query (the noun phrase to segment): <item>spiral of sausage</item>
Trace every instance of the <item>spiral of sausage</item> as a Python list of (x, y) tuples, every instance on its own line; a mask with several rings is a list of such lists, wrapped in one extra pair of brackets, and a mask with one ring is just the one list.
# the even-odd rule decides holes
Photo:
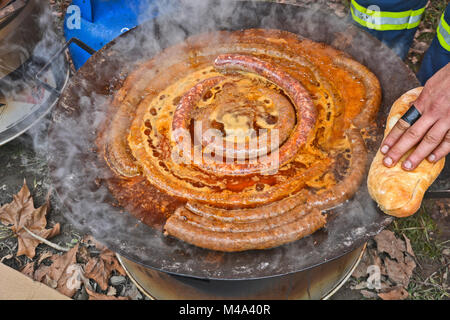
[[(259, 158), (257, 162), (236, 163), (220, 162), (213, 161), (209, 162), (202, 162), (198, 164), (204, 170), (225, 175), (239, 175), (255, 173), (259, 173), (263, 171), (270, 171), (274, 165), (277, 168), (289, 162), (297, 154), (299, 149), (306, 141), (311, 130), (314, 126), (317, 116), (317, 112), (310, 98), (308, 93), (301, 84), (287, 73), (273, 65), (252, 56), (235, 54), (226, 54), (217, 56), (214, 62), (214, 67), (222, 72), (239, 71), (250, 72), (258, 74), (272, 82), (284, 90), (291, 99), (296, 112), (297, 125), (285, 143), (279, 148), (279, 152), (267, 154)], [(172, 126), (172, 131), (182, 130), (189, 131), (190, 115), (205, 91), (214, 86), (224, 78), (220, 77), (214, 77), (202, 81), (196, 85), (184, 95), (175, 111)], [(222, 150), (221, 154), (226, 153)]]
[[(266, 98), (254, 101), (244, 100), (238, 106), (232, 104), (233, 92), (229, 92), (220, 97), (215, 96), (216, 102), (209, 108), (203, 108), (196, 121), (202, 123), (202, 131), (196, 133), (196, 141), (201, 141), (203, 146), (234, 159), (254, 159), (265, 155), (275, 150), (288, 139), (296, 123), (296, 117), (290, 101), (287, 97), (268, 88), (258, 88), (254, 91), (259, 93)], [(247, 89), (239, 85), (239, 80), (231, 81), (223, 82), (221, 87), (226, 89), (231, 86), (238, 87), (238, 91)], [(233, 119), (240, 118), (245, 120), (248, 127), (237, 129), (233, 124)], [(273, 132), (279, 133), (274, 136)]]
[[(194, 36), (175, 46), (166, 49), (131, 74), (115, 97), (99, 147), (106, 162), (119, 181), (130, 181), (126, 183), (110, 182), (110, 189), (119, 202), (133, 201), (133, 196), (154, 201), (139, 201), (139, 214), (163, 214), (164, 228), (165, 234), (204, 248), (228, 252), (269, 248), (300, 239), (325, 226), (326, 211), (343, 203), (354, 195), (365, 176), (367, 152), (361, 133), (374, 119), (381, 100), (381, 90), (377, 78), (366, 68), (338, 50), (279, 30), (250, 29), (232, 32), (221, 31)], [(245, 132), (260, 128), (267, 129), (260, 134), (235, 137), (231, 134), (239, 129)], [(277, 143), (272, 144), (271, 134), (277, 130), (281, 132)], [(206, 125), (196, 132), (195, 123), (201, 121)], [(204, 135), (210, 129), (217, 129), (217, 135)], [(122, 194), (120, 188), (131, 188)], [(232, 161), (219, 161), (230, 156)]]

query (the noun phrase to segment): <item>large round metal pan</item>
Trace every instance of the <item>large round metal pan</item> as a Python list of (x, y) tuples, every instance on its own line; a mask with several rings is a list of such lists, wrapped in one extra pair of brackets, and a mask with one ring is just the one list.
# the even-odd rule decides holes
[(414, 75), (394, 53), (371, 36), (333, 15), (317, 10), (297, 6), (265, 2), (201, 1), (185, 1), (176, 6), (169, 15), (162, 15), (124, 34), (92, 56), (73, 78), (62, 94), (59, 105), (54, 114), (55, 121), (49, 134), (51, 175), (69, 221), (85, 232), (90, 232), (99, 240), (126, 258), (148, 267), (165, 272), (204, 279), (239, 280), (277, 276), (301, 271), (337, 258), (359, 247), (369, 238), (381, 231), (393, 219), (380, 212), (369, 196), (364, 183), (352, 199), (331, 212), (326, 227), (310, 236), (295, 242), (268, 250), (256, 250), (237, 253), (220, 253), (199, 248), (170, 237), (164, 237), (162, 233), (142, 223), (119, 207), (112, 205), (114, 201), (105, 186), (97, 184), (102, 164), (97, 161), (93, 143), (105, 104), (126, 75), (140, 61), (150, 58), (164, 48), (181, 41), (190, 35), (213, 30), (234, 30), (248, 28), (273, 28), (286, 30), (316, 41), (326, 43), (346, 52), (373, 71), (380, 80), (383, 91), (383, 101), (377, 122), (381, 132), (391, 104), (404, 92), (419, 85)]

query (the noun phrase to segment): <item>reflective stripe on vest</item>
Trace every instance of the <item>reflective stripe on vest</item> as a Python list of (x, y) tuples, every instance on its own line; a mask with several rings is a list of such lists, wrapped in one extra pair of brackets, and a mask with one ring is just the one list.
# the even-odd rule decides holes
[(448, 51), (450, 51), (450, 28), (449, 24), (445, 21), (444, 17), (444, 13), (441, 18), (440, 23), (437, 29), (437, 35), (439, 42), (443, 48), (444, 48)]
[(411, 29), (417, 27), (420, 23), (421, 18), (424, 11), (425, 7), (415, 10), (411, 10), (400, 12), (389, 12), (385, 11), (371, 10), (360, 5), (354, 0), (352, 0), (350, 9), (354, 20), (361, 25), (369, 29), (379, 30), (382, 31)]

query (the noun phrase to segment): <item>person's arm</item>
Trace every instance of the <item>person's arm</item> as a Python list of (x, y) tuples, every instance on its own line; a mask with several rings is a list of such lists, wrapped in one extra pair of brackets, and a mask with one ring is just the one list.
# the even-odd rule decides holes
[(413, 170), (426, 158), (431, 162), (435, 162), (444, 157), (450, 152), (450, 62), (427, 81), (421, 94), (415, 102), (415, 106), (421, 114), (421, 117), (410, 127), (400, 120), (382, 142), (381, 152), (385, 155), (383, 162), (388, 168), (394, 166), (408, 150), (417, 145), (417, 147), (402, 164), (402, 168), (406, 170)]

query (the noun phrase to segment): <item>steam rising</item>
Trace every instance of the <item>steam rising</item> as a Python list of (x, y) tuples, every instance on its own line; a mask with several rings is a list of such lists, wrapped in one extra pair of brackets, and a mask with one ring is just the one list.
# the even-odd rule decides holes
[[(185, 274), (197, 277), (230, 279), (255, 278), (292, 272), (329, 260), (362, 244), (364, 240), (379, 231), (392, 220), (379, 214), (363, 187), (356, 195), (354, 200), (334, 210), (325, 229), (299, 241), (274, 249), (230, 254), (216, 253), (219, 262), (209, 262), (206, 258), (211, 252), (165, 237), (161, 233), (139, 222), (134, 217), (109, 204), (114, 201), (105, 186), (96, 184), (97, 179), (107, 178), (96, 160), (93, 144), (98, 129), (105, 119), (105, 111), (115, 90), (107, 91), (92, 83), (120, 83), (132, 67), (153, 56), (168, 46), (183, 41), (190, 35), (213, 30), (232, 30), (255, 27), (283, 29), (319, 41), (325, 42), (349, 53), (376, 73), (383, 87), (388, 83), (400, 83), (398, 90), (385, 92), (382, 109), (386, 113), (387, 107), (403, 92), (417, 84), (405, 81), (408, 76), (407, 72), (392, 74), (401, 62), (390, 50), (348, 24), (346, 20), (332, 15), (324, 15), (318, 5), (310, 5), (307, 10), (299, 7), (262, 2), (188, 0), (176, 1), (160, 1), (156, 7), (141, 8), (140, 23), (156, 10), (161, 13), (156, 22), (148, 22), (118, 39), (112, 47), (90, 60), (72, 80), (61, 99), (59, 107), (48, 121), (42, 122), (31, 131), (37, 153), (48, 155), (52, 179), (67, 219), (79, 229), (90, 232), (101, 241), (132, 260), (169, 272)], [(54, 33), (48, 31), (34, 53), (46, 59), (61, 46)], [(51, 127), (49, 141), (46, 135), (49, 122)]]

